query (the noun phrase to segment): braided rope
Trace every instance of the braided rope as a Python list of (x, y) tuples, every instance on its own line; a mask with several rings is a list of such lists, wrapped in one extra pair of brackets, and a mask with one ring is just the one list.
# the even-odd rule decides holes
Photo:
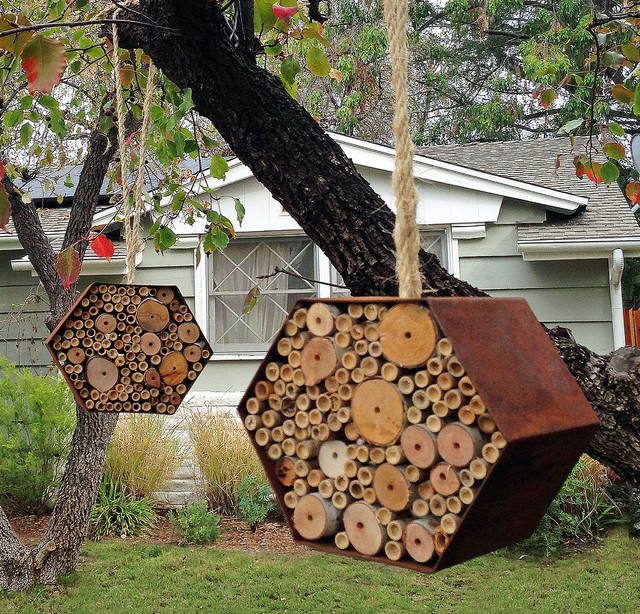
[(422, 281), (419, 262), (420, 239), (416, 218), (416, 210), (418, 197), (413, 178), (413, 160), (414, 148), (410, 138), (409, 129), (407, 94), (408, 55), (406, 40), (406, 30), (408, 22), (408, 0), (384, 0), (384, 10), (386, 23), (389, 34), (389, 43), (392, 66), (392, 83), (395, 95), (395, 108), (393, 126), (393, 131), (396, 142), (396, 158), (392, 181), (397, 208), (394, 236), (396, 251), (396, 270), (399, 282), (399, 297), (404, 298), (420, 298), (422, 291)]

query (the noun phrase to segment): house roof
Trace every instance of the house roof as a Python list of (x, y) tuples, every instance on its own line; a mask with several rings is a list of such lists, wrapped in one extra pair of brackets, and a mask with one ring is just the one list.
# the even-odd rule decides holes
[(424, 156), (492, 174), (589, 198), (587, 208), (566, 219), (555, 218), (541, 224), (520, 224), (518, 231), (519, 242), (572, 242), (601, 240), (631, 239), (640, 240), (640, 229), (620, 189), (615, 185), (608, 187), (603, 184), (598, 185), (586, 179), (576, 177), (573, 156), (587, 152), (587, 137), (576, 137), (572, 150), (570, 138), (541, 139), (535, 140), (422, 147), (418, 152)]

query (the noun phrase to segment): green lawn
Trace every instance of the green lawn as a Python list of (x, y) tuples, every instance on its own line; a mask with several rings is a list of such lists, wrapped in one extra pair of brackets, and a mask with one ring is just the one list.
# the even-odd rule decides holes
[(27, 594), (0, 595), (1, 613), (137, 614), (166, 613), (261, 614), (266, 612), (313, 614), (343, 613), (364, 614), (425, 614), (430, 613), (481, 614), (485, 612), (516, 614), (571, 614), (640, 613), (640, 541), (628, 539), (624, 530), (617, 530), (596, 547), (561, 558), (539, 559), (527, 556), (489, 555), (431, 576), (383, 565), (358, 562), (343, 557), (315, 554), (299, 558), (273, 555), (223, 551), (204, 547), (162, 547), (120, 542), (89, 543), (83, 550), (79, 572), (66, 580), (61, 588), (39, 588)]

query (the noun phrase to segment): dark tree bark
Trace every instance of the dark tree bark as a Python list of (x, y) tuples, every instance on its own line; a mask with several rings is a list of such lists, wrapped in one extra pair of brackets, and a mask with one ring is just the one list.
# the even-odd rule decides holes
[[(70, 573), (75, 568), (79, 549), (86, 536), (91, 509), (96, 498), (102, 474), (107, 446), (117, 422), (118, 415), (90, 413), (76, 407), (77, 423), (52, 516), (42, 541), (34, 549), (23, 545), (11, 527), (5, 514), (0, 507), (0, 590), (22, 590), (36, 583), (48, 584), (55, 583), (60, 575)], [(52, 329), (69, 309), (76, 298), (75, 287), (65, 290), (55, 270), (55, 254), (42, 228), (35, 205), (22, 203), (19, 193), (6, 176), (2, 181), (10, 196), (12, 207), (12, 215), (18, 238), (29, 256), (49, 298), (51, 310), (47, 318), (47, 326)], [(73, 201), (69, 224), (64, 241), (64, 247), (72, 245), (89, 234), (98, 201), (101, 186), (115, 149), (115, 129), (106, 138), (97, 129), (92, 137)], [(83, 253), (87, 245), (83, 242), (76, 247)]]
[[(237, 155), (327, 255), (355, 295), (394, 295), (397, 291), (392, 233), (394, 217), (381, 199), (361, 176), (336, 143), (324, 133), (310, 115), (288, 96), (278, 79), (268, 74), (226, 39), (224, 18), (215, 3), (192, 0), (141, 0), (139, 9), (156, 22), (174, 31), (132, 26), (121, 28), (122, 43), (133, 48), (143, 48), (170, 79), (182, 87), (191, 87), (197, 110), (210, 119)], [(600, 357), (574, 342), (559, 330), (549, 334), (601, 420), (601, 427), (588, 452), (633, 484), (640, 485), (640, 375), (635, 362), (619, 352)], [(433, 256), (421, 253), (425, 289), (441, 296), (476, 296), (483, 293), (448, 274)]]

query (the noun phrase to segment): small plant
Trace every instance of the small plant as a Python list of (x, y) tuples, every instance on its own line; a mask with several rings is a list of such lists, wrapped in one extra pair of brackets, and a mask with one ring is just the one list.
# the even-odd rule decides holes
[(157, 516), (153, 508), (153, 502), (147, 498), (132, 498), (122, 486), (103, 479), (99, 492), (97, 501), (92, 510), (91, 519), (94, 526), (92, 539), (98, 540), (108, 537), (133, 537), (147, 534), (154, 528)]
[(199, 544), (215, 542), (220, 535), (220, 516), (210, 513), (208, 507), (206, 499), (202, 498), (197, 501), (179, 510), (175, 513), (169, 511), (169, 520), (181, 530), (184, 541), (188, 543)]
[(271, 488), (257, 476), (248, 476), (243, 479), (240, 486), (238, 502), (239, 512), (239, 516), (246, 521), (254, 531), (258, 524), (264, 521), (267, 516), (275, 507), (273, 501)]

